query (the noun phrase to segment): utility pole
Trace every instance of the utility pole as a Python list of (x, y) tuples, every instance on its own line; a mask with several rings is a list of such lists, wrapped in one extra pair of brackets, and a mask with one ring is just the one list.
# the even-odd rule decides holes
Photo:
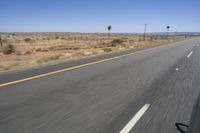
[(167, 32), (167, 38), (168, 40), (170, 26), (166, 26)]
[(145, 24), (144, 35), (144, 42), (146, 39), (147, 27), (148, 24)]
[(0, 46), (3, 47), (2, 39), (1, 36), (1, 32), (0, 34)]
[(112, 31), (112, 26), (110, 24), (108, 27), (108, 40), (110, 39), (111, 29)]

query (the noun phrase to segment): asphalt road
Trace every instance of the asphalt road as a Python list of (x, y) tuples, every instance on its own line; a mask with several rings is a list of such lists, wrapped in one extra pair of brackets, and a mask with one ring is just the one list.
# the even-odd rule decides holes
[[(134, 54), (88, 66), (43, 77), (2, 87), (0, 87), (0, 133), (100, 133), (117, 133), (121, 131), (123, 133), (130, 131), (130, 133), (178, 133), (173, 123), (178, 122), (189, 124), (192, 108), (197, 98), (200, 88), (200, 39), (195, 39), (137, 51), (131, 50), (119, 53), (89, 58), (56, 65), (16, 72), (0, 74), (0, 84), (40, 74), (78, 65), (134, 52)], [(145, 111), (144, 107), (147, 107)]]

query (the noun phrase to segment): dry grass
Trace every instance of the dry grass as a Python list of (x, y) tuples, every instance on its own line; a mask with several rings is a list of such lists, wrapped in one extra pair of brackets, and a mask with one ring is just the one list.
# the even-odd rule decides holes
[(126, 49), (142, 47), (151, 45), (155, 45), (182, 40), (186, 39), (181, 36), (172, 36), (167, 39), (163, 36), (151, 36), (147, 37), (146, 41), (143, 41), (143, 36), (137, 35), (131, 35), (119, 34), (111, 35), (109, 41), (106, 34), (100, 34), (94, 33), (96, 34), (80, 33), (2, 33), (2, 41), (4, 45), (13, 45), (15, 49), (14, 53), (7, 55), (3, 54), (1, 46), (0, 49), (0, 72), (16, 69), (25, 68), (35, 66), (46, 63), (58, 61), (63, 61), (80, 58), (86, 56), (101, 54), (113, 51), (125, 50)]

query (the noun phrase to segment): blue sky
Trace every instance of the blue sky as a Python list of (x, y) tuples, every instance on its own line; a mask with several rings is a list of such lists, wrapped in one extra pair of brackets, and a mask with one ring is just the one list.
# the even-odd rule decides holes
[(171, 31), (186, 32), (200, 32), (200, 0), (0, 0), (0, 31), (9, 32), (15, 31), (30, 32), (52, 32), (50, 31), (59, 32), (106, 32), (106, 25), (113, 25), (113, 32), (144, 32), (144, 23), (148, 23), (148, 32), (162, 32), (166, 31), (165, 27), (170, 24), (171, 28)]

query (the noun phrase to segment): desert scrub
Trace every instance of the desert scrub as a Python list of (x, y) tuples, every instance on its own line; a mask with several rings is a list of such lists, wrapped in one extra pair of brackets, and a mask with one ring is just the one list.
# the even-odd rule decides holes
[(23, 40), (27, 43), (31, 42), (31, 38), (26, 38)]
[(16, 68), (20, 66), (20, 63), (18, 62), (13, 63), (8, 65), (0, 65), (0, 71), (8, 70)]
[(45, 57), (40, 59), (35, 62), (40, 63), (45, 63), (51, 61), (52, 61), (56, 60), (61, 59), (59, 58), (63, 56), (60, 54), (58, 55), (51, 56), (49, 57)]
[(111, 52), (112, 50), (112, 48), (104, 48), (103, 51), (107, 53), (107, 52)]
[(111, 44), (103, 42), (99, 42), (101, 43), (96, 43), (94, 47), (95, 48), (103, 48), (111, 46)]
[(116, 47), (118, 45), (122, 45), (123, 44), (123, 40), (121, 39), (115, 39), (111, 42), (112, 46), (112, 47)]
[(10, 44), (8, 44), (4, 46), (2, 50), (2, 53), (5, 55), (11, 54), (15, 52), (15, 47), (12, 45)]
[(59, 36), (55, 36), (55, 39), (59, 39)]
[(35, 51), (38, 52), (48, 52), (50, 50), (47, 48), (36, 48)]

